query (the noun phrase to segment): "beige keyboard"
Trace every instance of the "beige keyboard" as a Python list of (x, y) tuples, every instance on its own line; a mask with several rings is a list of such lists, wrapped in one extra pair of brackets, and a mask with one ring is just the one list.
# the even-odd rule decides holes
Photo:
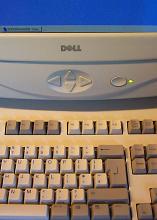
[(157, 109), (130, 110), (112, 111), (82, 112), (54, 111), (5, 109), (0, 108), (0, 168), (1, 172), (0, 177), (0, 219), (41, 220), (77, 220), (81, 219), (86, 220), (148, 220), (157, 219)]

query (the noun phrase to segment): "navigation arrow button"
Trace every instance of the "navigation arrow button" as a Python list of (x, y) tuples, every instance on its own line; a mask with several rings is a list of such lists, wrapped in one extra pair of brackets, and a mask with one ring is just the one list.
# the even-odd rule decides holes
[(80, 87), (83, 87), (91, 84), (92, 82), (92, 80), (88, 78), (81, 76), (79, 76), (79, 83)]
[(54, 86), (61, 87), (61, 77), (59, 76), (55, 76), (53, 77), (49, 79), (48, 78), (48, 83)]

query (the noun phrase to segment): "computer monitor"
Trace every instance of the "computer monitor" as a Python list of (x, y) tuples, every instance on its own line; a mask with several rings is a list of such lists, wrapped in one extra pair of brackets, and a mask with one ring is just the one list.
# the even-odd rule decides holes
[(79, 0), (55, 0), (57, 1), (48, 0), (6, 1), (1, 2), (0, 25), (0, 65), (1, 74), (0, 75), (0, 97), (13, 98), (64, 100), (92, 99), (93, 100), (129, 98), (156, 96), (157, 77), (157, 12), (157, 2), (152, 0), (137, 0), (123, 1), (112, 0), (108, 1), (100, 0), (95, 1)]

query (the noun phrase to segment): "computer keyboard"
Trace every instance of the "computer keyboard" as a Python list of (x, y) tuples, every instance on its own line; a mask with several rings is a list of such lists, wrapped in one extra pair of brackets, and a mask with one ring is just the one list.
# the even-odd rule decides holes
[(34, 220), (81, 220), (148, 220), (157, 219), (157, 122), (156, 109), (109, 111), (85, 112), (55, 111), (1, 109), (0, 118), (0, 213), (0, 219), (17, 220), (29, 219)]

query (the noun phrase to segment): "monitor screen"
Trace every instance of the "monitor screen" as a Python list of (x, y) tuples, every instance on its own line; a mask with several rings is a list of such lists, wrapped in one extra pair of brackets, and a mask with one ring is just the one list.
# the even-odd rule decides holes
[(157, 0), (5, 0), (1, 1), (0, 8), (0, 32), (157, 32)]

